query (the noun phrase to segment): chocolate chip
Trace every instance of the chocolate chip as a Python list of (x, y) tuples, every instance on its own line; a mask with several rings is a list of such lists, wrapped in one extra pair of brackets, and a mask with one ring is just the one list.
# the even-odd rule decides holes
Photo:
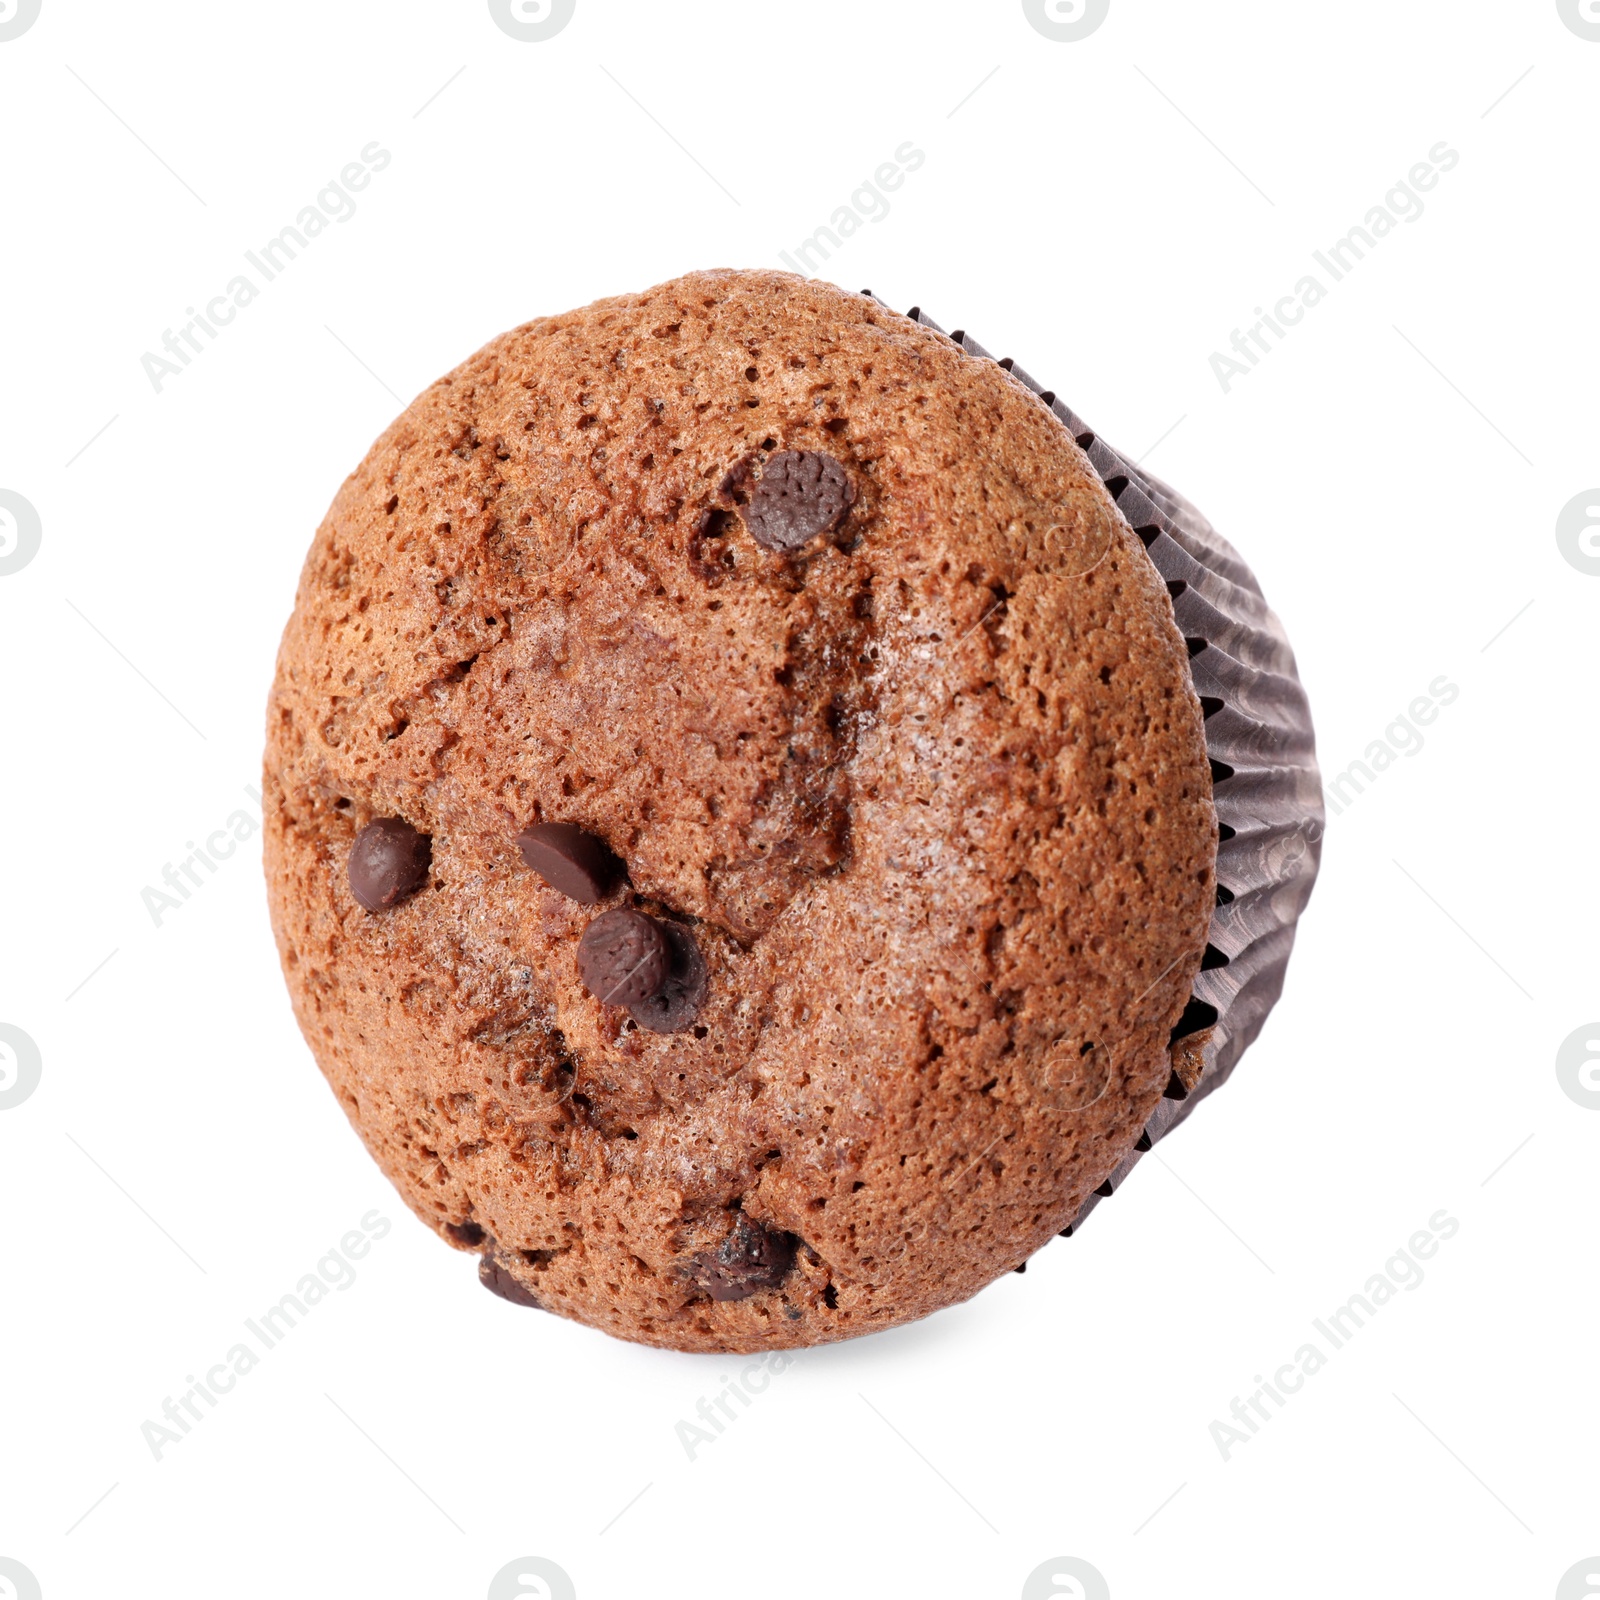
[(793, 1265), (796, 1242), (793, 1235), (772, 1231), (738, 1213), (729, 1235), (717, 1249), (691, 1257), (685, 1274), (692, 1282), (716, 1301), (736, 1301), (778, 1286)]
[(593, 904), (603, 899), (622, 874), (624, 866), (603, 841), (574, 824), (557, 822), (535, 825), (518, 834), (517, 843), (525, 863), (540, 875), (549, 886), (581, 904)]
[(827, 454), (810, 451), (783, 451), (770, 458), (743, 517), (751, 536), (764, 548), (776, 552), (794, 551), (816, 536), (837, 527), (855, 499), (855, 489), (842, 464)]
[(742, 507), (749, 503), (747, 489), (752, 468), (760, 458), (755, 452), (747, 452), (726, 473), (717, 490), (719, 497)]
[(704, 1002), (707, 986), (707, 965), (687, 927), (663, 919), (658, 924), (668, 940), (670, 964), (668, 972), (659, 992), (628, 1007), (631, 1017), (642, 1027), (658, 1033), (672, 1033), (686, 1028), (694, 1021)]
[(373, 820), (356, 835), (348, 860), (349, 885), (355, 898), (369, 913), (388, 909), (423, 886), (426, 881), (431, 860), (431, 839), (398, 817)]
[(543, 1309), (541, 1302), (513, 1275), (491, 1240), (490, 1246), (481, 1257), (478, 1270), (479, 1282), (489, 1291), (513, 1304), (534, 1309)]
[(468, 1221), (460, 1223), (444, 1223), (444, 1231), (457, 1243), (470, 1248), (476, 1248), (482, 1244), (487, 1236), (484, 1229), (475, 1222)]
[(659, 993), (670, 971), (670, 946), (659, 922), (635, 910), (621, 908), (604, 913), (590, 922), (580, 939), (577, 956), (579, 974), (586, 988), (604, 1004), (631, 1006)]

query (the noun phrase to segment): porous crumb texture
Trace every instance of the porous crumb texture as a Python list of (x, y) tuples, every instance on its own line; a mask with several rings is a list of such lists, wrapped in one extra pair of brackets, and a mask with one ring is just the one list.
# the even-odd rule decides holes
[[(680, 1349), (747, 1351), (839, 1340), (930, 1314), (1016, 1267), (1070, 1221), (1138, 1139), (1174, 1070), (1168, 1043), (1199, 970), (1215, 896), (1216, 827), (1200, 709), (1168, 590), (1062, 420), (1007, 371), (873, 301), (782, 273), (708, 272), (514, 329), (432, 386), (387, 430), (337, 495), (306, 561), (268, 709), (266, 858), (273, 922), (296, 1014), (320, 1065), (369, 1150), (418, 1216), (536, 1304), (627, 1338)], [(577, 943), (592, 917), (623, 905), (687, 928), (708, 966), (707, 996), (692, 1028), (654, 1034), (579, 981)], [(742, 519), (766, 462), (779, 451), (817, 451), (842, 464), (854, 495), (839, 525), (794, 551), (762, 548)], [(356, 831), (395, 816), (431, 837), (431, 871), (420, 892), (377, 914), (355, 903), (345, 870)], [(518, 854), (520, 828), (570, 821), (607, 842), (628, 872), (600, 905), (583, 906), (548, 887)], [(747, 1242), (781, 1281), (731, 1300), (711, 1297), (707, 1265)]]
[[(1190, 657), (1191, 676), (1202, 708), (1219, 835), (1217, 899), (1200, 973), (1173, 1037), (1169, 1087), (1141, 1136), (1108, 1180), (1092, 1192), (1064, 1234), (1072, 1235), (1098, 1203), (1119, 1189), (1141, 1157), (1226, 1081), (1280, 996), (1298, 924), (1317, 877), (1325, 818), (1311, 714), (1287, 636), (1242, 557), (1192, 504), (1136, 462), (1122, 456), (1055, 394), (1008, 357), (998, 363), (1041, 399), (1067, 427), (1146, 549), (1167, 590)], [(989, 354), (967, 331), (956, 331), (949, 336), (972, 357)], [(906, 316), (943, 332), (920, 307)]]

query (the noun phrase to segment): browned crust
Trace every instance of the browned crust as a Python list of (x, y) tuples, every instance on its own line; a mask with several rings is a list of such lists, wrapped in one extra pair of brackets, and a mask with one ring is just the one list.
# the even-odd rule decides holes
[[(340, 489), (309, 553), (270, 698), (265, 772), (267, 872), (274, 929), (300, 1026), (354, 1126), (414, 1212), (436, 1229), (470, 1220), (499, 1242), (500, 1259), (545, 1307), (632, 1339), (691, 1350), (751, 1350), (839, 1339), (900, 1323), (967, 1297), (1043, 1245), (1126, 1153), (1170, 1080), (1169, 1037), (1198, 967), (1214, 897), (1215, 826), (1199, 707), (1165, 589), (1063, 424), (1007, 373), (867, 300), (781, 273), (708, 272), (524, 326), (494, 341), (413, 402)], [(685, 919), (710, 965), (710, 994), (695, 1030), (654, 1036), (594, 1001), (576, 980), (575, 946), (589, 916), (621, 903)], [(791, 559), (758, 549), (737, 519), (742, 482), (773, 449), (822, 449), (846, 463), (857, 497), (841, 528)], [(393, 912), (369, 916), (349, 896), (344, 861), (356, 829), (379, 815), (400, 815), (433, 837), (431, 884)], [(515, 831), (536, 821), (573, 821), (604, 837), (628, 865), (632, 884), (592, 909), (550, 891), (518, 858)], [(683, 1266), (726, 1236), (735, 1211), (802, 1241), (784, 1283), (742, 1301), (712, 1302)]]

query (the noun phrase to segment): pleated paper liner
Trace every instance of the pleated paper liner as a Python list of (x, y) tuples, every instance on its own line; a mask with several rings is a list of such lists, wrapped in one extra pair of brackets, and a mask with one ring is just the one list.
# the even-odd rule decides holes
[[(1319, 864), (1324, 812), (1310, 711), (1286, 634), (1240, 555), (1183, 496), (1115, 451), (1052, 392), (1006, 358), (998, 364), (1046, 402), (1071, 432), (1140, 539), (1172, 597), (1174, 616), (1188, 644), (1193, 683), (1202, 705), (1220, 835), (1217, 900), (1200, 973), (1172, 1039), (1169, 1087), (1134, 1148), (1063, 1232), (1072, 1235), (1099, 1201), (1120, 1186), (1141, 1156), (1226, 1080), (1281, 993), (1298, 917), (1310, 896)], [(947, 335), (973, 358), (990, 359), (988, 352), (960, 330)], [(919, 307), (908, 318), (944, 334)]]

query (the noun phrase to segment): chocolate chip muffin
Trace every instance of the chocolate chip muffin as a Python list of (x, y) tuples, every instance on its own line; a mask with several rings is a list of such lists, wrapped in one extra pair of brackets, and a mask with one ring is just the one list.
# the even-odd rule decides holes
[(1213, 763), (1173, 591), (1051, 398), (965, 344), (865, 297), (783, 273), (710, 271), (528, 324), (495, 340), (413, 402), (340, 489), (310, 549), (271, 693), (265, 766), (266, 855), (273, 923), (298, 1022), (354, 1127), (413, 1211), (454, 1246), (479, 1253), (481, 1282), (503, 1297), (657, 1346), (729, 1352), (814, 1344), (887, 1328), (967, 1298), (1069, 1226), (1136, 1148), (1168, 1090), (1192, 1088), (1205, 1056), (1185, 1027), (1219, 897)]

